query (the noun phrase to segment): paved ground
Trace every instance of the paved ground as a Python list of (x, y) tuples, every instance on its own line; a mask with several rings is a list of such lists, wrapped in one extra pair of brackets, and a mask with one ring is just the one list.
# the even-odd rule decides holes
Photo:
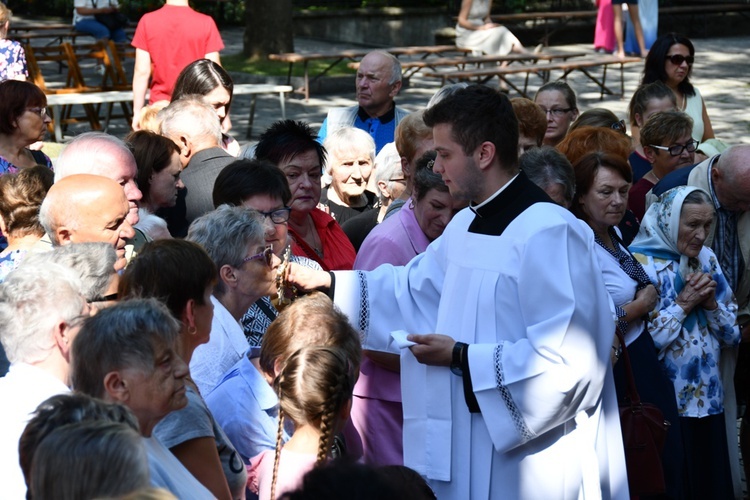
[[(717, 137), (730, 144), (739, 143), (750, 143), (750, 84), (747, 77), (750, 73), (750, 36), (745, 37), (701, 39), (694, 41), (697, 50), (693, 81), (702, 92)], [(615, 96), (606, 96), (600, 102), (598, 88), (584, 76), (580, 74), (571, 75), (568, 81), (578, 93), (581, 111), (595, 107), (606, 107), (625, 119), (629, 99), (637, 86), (641, 75), (642, 65), (634, 64), (625, 67), (625, 99)], [(314, 94), (308, 102), (296, 95), (287, 100), (287, 117), (307, 121), (317, 128), (322, 122), (329, 108), (335, 106), (346, 106), (354, 104), (354, 83), (352, 78), (351, 90), (327, 95)], [(440, 85), (436, 81), (416, 76), (411, 79), (409, 87), (403, 90), (397, 99), (398, 104), (409, 110), (416, 110), (425, 105)], [(253, 137), (257, 139), (258, 134), (281, 116), (277, 96), (265, 95), (258, 98)], [(236, 99), (232, 113), (234, 128), (232, 133), (242, 144), (246, 143), (247, 120), (250, 100), (247, 96)], [(312, 39), (296, 38), (295, 49), (299, 52), (344, 48), (352, 48), (347, 45), (329, 43)], [(238, 28), (222, 30), (222, 35), (227, 46), (224, 53), (228, 54), (240, 52), (242, 47), (242, 30)], [(112, 123), (110, 132), (122, 137), (129, 131), (124, 119)], [(554, 49), (573, 51), (588, 51), (592, 48), (586, 44), (559, 46)], [(614, 89), (619, 87), (619, 73), (610, 69), (606, 79)], [(72, 127), (69, 133), (75, 134), (85, 131), (85, 126)], [(541, 82), (531, 80), (530, 90), (535, 90)], [(516, 74), (515, 79), (520, 82), (524, 77)]]

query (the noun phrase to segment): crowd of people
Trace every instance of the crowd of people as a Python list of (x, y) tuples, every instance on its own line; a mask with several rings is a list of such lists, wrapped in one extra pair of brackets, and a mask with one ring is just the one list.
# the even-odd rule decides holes
[[(383, 50), (366, 55), (356, 75), (357, 105), (331, 109), (319, 133), (302, 121), (280, 120), (264, 131), (257, 144), (242, 149), (229, 134), (233, 83), (217, 57), (222, 44), (208, 27), (192, 61), (173, 61), (154, 34), (167, 20), (191, 15), (179, 0), (170, 0), (136, 30), (135, 130), (123, 140), (97, 131), (75, 137), (54, 162), (34, 148), (48, 124), (45, 94), (29, 81), (0, 81), (0, 340), (2, 344), (0, 398), (5, 404), (0, 435), (3, 498), (448, 498), (623, 498), (653, 493), (665, 498), (734, 498), (740, 481), (736, 431), (737, 401), (747, 401), (749, 360), (739, 347), (749, 321), (750, 277), (750, 145), (726, 145), (714, 137), (705, 101), (689, 79), (696, 52), (690, 39), (672, 33), (652, 45), (626, 122), (606, 108), (580, 109), (574, 88), (560, 80), (543, 85), (533, 99), (509, 98), (489, 86), (459, 84), (442, 88), (423, 108), (410, 113), (394, 104), (402, 83), (399, 61)], [(624, 442), (617, 405), (627, 400), (630, 372), (642, 400), (656, 406), (669, 423), (656, 470), (643, 471)], [(484, 22), (488, 2), (463, 1), (459, 23), (466, 39), (482, 36), (508, 50), (525, 50), (506, 29)], [(107, 8), (75, 0), (79, 30), (92, 25), (90, 17)], [(658, 491), (641, 491), (634, 478), (646, 472), (661, 477)], [(150, 104), (142, 99), (153, 72)]]

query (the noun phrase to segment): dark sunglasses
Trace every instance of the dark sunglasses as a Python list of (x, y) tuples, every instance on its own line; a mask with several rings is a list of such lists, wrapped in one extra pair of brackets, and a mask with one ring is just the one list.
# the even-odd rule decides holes
[(273, 249), (270, 245), (261, 252), (257, 254), (247, 257), (242, 261), (243, 263), (254, 260), (263, 259), (268, 267), (268, 268), (272, 268), (273, 256)]
[(673, 55), (667, 55), (666, 58), (668, 60), (673, 64), (677, 66), (681, 65), (683, 62), (687, 62), (688, 65), (692, 65), (694, 62), (694, 56), (690, 55), (688, 56), (684, 56), (680, 54), (675, 54)]
[(626, 124), (625, 120), (620, 120), (610, 125), (610, 128), (618, 132), (620, 132), (624, 134), (627, 134)]

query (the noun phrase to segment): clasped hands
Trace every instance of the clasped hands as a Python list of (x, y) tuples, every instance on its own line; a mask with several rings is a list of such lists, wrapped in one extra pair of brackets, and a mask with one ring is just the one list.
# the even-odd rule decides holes
[(690, 313), (695, 307), (699, 306), (707, 310), (715, 310), (718, 306), (715, 296), (717, 284), (710, 273), (696, 272), (691, 273), (687, 276), (685, 285), (676, 298), (675, 301), (686, 313)]

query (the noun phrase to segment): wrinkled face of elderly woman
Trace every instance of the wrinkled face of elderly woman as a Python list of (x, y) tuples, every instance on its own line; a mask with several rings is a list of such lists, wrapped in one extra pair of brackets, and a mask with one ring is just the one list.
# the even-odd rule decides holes
[(373, 169), (373, 161), (370, 152), (365, 150), (353, 151), (342, 151), (338, 153), (335, 158), (331, 158), (331, 168), (332, 186), (338, 196), (345, 204), (350, 205), (359, 197), (363, 194)]
[(714, 218), (714, 209), (709, 203), (703, 203), (699, 204), (683, 204), (680, 220), (678, 234), (677, 248), (680, 254), (693, 258), (698, 256), (709, 234)]

